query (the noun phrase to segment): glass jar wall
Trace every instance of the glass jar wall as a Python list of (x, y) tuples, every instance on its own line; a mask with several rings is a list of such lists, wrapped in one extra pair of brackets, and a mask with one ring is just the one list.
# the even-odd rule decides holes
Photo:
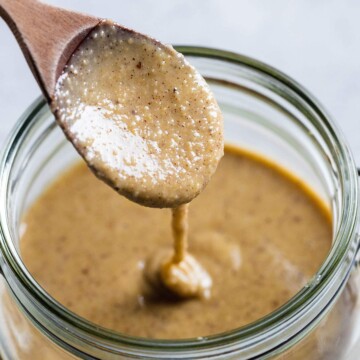
[(293, 81), (276, 70), (256, 61), (239, 55), (211, 49), (180, 47), (179, 51), (183, 52), (208, 81), (224, 113), (226, 142), (258, 153), (288, 169), (312, 188), (330, 208), (333, 215), (333, 245), (329, 255), (317, 273), (301, 291), (286, 304), (266, 317), (245, 327), (207, 338), (178, 341), (150, 340), (130, 337), (100, 328), (73, 314), (50, 297), (33, 279), (22, 262), (18, 244), (21, 233), (20, 220), (26, 210), (42, 192), (44, 188), (72, 164), (78, 160), (78, 156), (55, 123), (43, 99), (37, 100), (24, 115), (13, 132), (4, 153), (1, 165), (0, 200), (1, 247), (0, 263), (2, 272), (0, 312), (4, 320), (0, 325), (0, 337), (2, 356), (6, 359), (68, 359), (76, 357), (88, 359), (124, 359), (128, 358), (155, 359), (194, 359), (207, 358), (230, 359), (248, 359), (258, 357), (301, 359), (305, 356), (315, 359), (339, 359), (346, 351), (351, 331), (350, 320), (353, 316), (357, 295), (349, 278), (353, 269), (358, 241), (358, 190), (356, 169), (350, 153), (340, 133), (314, 98)]

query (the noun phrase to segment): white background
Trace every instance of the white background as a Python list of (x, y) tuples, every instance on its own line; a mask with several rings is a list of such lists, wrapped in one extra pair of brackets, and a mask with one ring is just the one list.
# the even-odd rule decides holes
[[(354, 0), (108, 0), (48, 0), (53, 4), (111, 19), (168, 43), (200, 45), (230, 50), (252, 56), (281, 70), (294, 78), (310, 90), (323, 104), (333, 116), (348, 140), (358, 165), (360, 165), (360, 0)], [(1, 146), (18, 117), (40, 92), (12, 35), (3, 22), (0, 21), (0, 144)]]
[[(336, 120), (349, 142), (357, 162), (360, 166), (360, 0), (182, 0), (48, 0), (49, 3), (115, 20), (122, 24), (153, 36), (164, 42), (175, 44), (189, 44), (216, 47), (242, 53), (256, 58), (276, 67), (294, 78), (310, 90), (323, 104)], [(0, 146), (18, 117), (40, 92), (30, 72), (12, 35), (1, 20), (0, 23)]]

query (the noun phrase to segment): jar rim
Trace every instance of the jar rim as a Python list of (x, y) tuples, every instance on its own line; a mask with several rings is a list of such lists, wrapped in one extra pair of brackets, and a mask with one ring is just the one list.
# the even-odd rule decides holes
[(176, 50), (187, 56), (199, 57), (218, 60), (247, 67), (259, 73), (275, 79), (293, 91), (299, 96), (319, 115), (323, 127), (331, 134), (332, 140), (337, 148), (337, 154), (342, 165), (339, 172), (339, 180), (347, 196), (343, 197), (342, 211), (339, 215), (340, 226), (335, 236), (333, 248), (316, 274), (321, 274), (321, 278), (315, 276), (311, 286), (307, 285), (285, 304), (273, 312), (260, 319), (241, 328), (203, 338), (176, 340), (158, 340), (127, 336), (110, 330), (99, 327), (69, 311), (60, 305), (43, 290), (30, 275), (12, 243), (8, 226), (6, 202), (10, 171), (15, 156), (30, 129), (34, 125), (32, 119), (48, 105), (43, 98), (37, 99), (22, 116), (12, 132), (3, 152), (0, 164), (0, 244), (0, 271), (4, 261), (20, 281), (33, 295), (41, 305), (48, 309), (64, 322), (86, 333), (108, 342), (113, 342), (119, 345), (127, 345), (136, 347), (170, 351), (186, 349), (186, 351), (223, 346), (231, 347), (236, 343), (236, 348), (264, 340), (274, 333), (274, 329), (284, 328), (295, 319), (303, 316), (314, 302), (319, 301), (331, 284), (331, 280), (340, 273), (346, 277), (351, 270), (355, 257), (355, 249), (349, 257), (350, 250), (358, 245), (352, 240), (355, 236), (358, 224), (358, 207), (359, 201), (357, 171), (353, 158), (343, 137), (329, 116), (316, 99), (294, 80), (272, 67), (246, 56), (226, 51), (211, 48), (187, 46), (175, 46)]

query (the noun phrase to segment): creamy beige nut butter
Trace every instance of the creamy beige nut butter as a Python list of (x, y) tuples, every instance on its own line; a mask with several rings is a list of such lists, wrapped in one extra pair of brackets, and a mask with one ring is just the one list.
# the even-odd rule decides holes
[(249, 323), (271, 312), (289, 300), (313, 275), (325, 258), (331, 246), (332, 230), (329, 212), (307, 189), (283, 171), (259, 158), (244, 152), (227, 147), (216, 173), (206, 188), (191, 204), (189, 211), (189, 250), (208, 272), (212, 280), (211, 296), (207, 299), (195, 298), (181, 299), (159, 288), (150, 286), (144, 274), (147, 262), (160, 251), (171, 252), (171, 213), (166, 209), (153, 209), (141, 206), (126, 199), (101, 182), (82, 164), (77, 165), (52, 184), (27, 212), (23, 220), (24, 233), (21, 240), (21, 254), (26, 265), (35, 278), (46, 291), (62, 304), (77, 314), (97, 324), (126, 334), (154, 338), (174, 339), (204, 336), (230, 330)]
[(57, 83), (53, 108), (63, 129), (98, 177), (106, 181), (121, 194), (140, 204), (153, 207), (175, 207), (189, 202), (202, 191), (214, 172), (223, 153), (223, 126), (222, 115), (214, 97), (202, 76), (178, 53), (172, 48), (135, 32), (105, 23), (96, 28), (85, 40), (74, 54)]
[[(224, 152), (222, 115), (214, 97), (201, 75), (174, 49), (136, 33), (105, 22), (92, 31), (74, 54), (57, 84), (53, 106), (58, 122), (95, 174), (127, 198), (121, 197), (100, 182), (82, 165), (73, 168), (49, 188), (31, 208), (24, 219), (21, 248), (25, 263), (39, 283), (58, 301), (79, 315), (99, 325), (131, 335), (153, 338), (173, 339), (207, 336), (240, 327), (265, 315), (283, 304), (307, 282), (324, 259), (331, 244), (331, 224), (329, 214), (309, 191), (278, 169), (259, 158), (229, 147), (215, 174), (217, 167)], [(171, 234), (169, 210), (147, 208), (172, 208), (172, 230)]]

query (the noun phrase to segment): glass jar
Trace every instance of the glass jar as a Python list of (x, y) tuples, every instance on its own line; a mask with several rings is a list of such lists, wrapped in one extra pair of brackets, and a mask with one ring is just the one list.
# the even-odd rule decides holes
[(18, 246), (21, 233), (20, 220), (24, 212), (50, 182), (79, 158), (56, 124), (44, 100), (39, 98), (25, 113), (16, 126), (4, 150), (0, 166), (0, 223), (1, 227), (0, 252), (1, 279), (0, 284), (0, 353), (4, 359), (131, 359), (243, 359), (266, 358), (297, 359), (340, 359), (348, 349), (351, 331), (350, 319), (354, 318), (357, 293), (352, 280), (359, 241), (359, 200), (357, 170), (350, 152), (342, 135), (314, 97), (286, 75), (264, 64), (244, 56), (218, 50), (183, 46), (178, 48), (203, 75), (211, 86), (225, 116), (225, 136), (227, 142), (261, 154), (290, 170), (293, 174), (313, 188), (329, 207), (333, 215), (333, 244), (328, 257), (303, 289), (287, 303), (266, 317), (239, 329), (213, 336), (196, 339), (173, 341), (154, 340), (131, 337), (96, 326), (72, 313), (54, 300), (36, 283), (22, 261)]

